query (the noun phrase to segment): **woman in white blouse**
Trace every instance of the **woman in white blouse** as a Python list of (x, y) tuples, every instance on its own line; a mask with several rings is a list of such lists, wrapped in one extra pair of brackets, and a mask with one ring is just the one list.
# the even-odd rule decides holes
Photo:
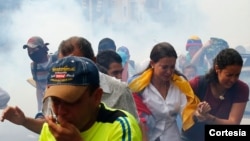
[(130, 89), (132, 90), (135, 101), (137, 106), (137, 110), (141, 121), (145, 128), (145, 135), (149, 141), (164, 141), (162, 140), (181, 141), (180, 132), (177, 125), (176, 119), (178, 114), (182, 117), (182, 129), (185, 130), (189, 129), (194, 123), (192, 116), (195, 111), (197, 106), (199, 102), (198, 98), (195, 96), (188, 82), (181, 73), (178, 72), (175, 68), (176, 61), (177, 57), (177, 53), (172, 45), (166, 42), (162, 42), (155, 45), (152, 50), (150, 56), (150, 61), (147, 68), (143, 71), (132, 78), (129, 84)]

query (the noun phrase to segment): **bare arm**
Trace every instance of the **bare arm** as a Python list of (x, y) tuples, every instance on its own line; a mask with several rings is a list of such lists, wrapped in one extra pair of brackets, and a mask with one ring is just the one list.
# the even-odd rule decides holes
[(2, 123), (4, 120), (8, 120), (13, 123), (17, 125), (21, 125), (30, 130), (38, 134), (41, 132), (42, 126), (45, 121), (44, 119), (37, 119), (26, 117), (22, 110), (18, 107), (17, 106), (13, 107), (9, 106), (4, 109), (2, 113), (1, 119)]
[(202, 48), (199, 49), (194, 55), (191, 60), (191, 64), (197, 64), (199, 61), (204, 59), (204, 56), (206, 48), (207, 48), (211, 45), (211, 41), (210, 40), (206, 42), (202, 47)]
[(40, 134), (43, 124), (45, 121), (44, 119), (37, 119), (26, 117), (26, 121), (25, 119), (26, 122), (21, 126), (23, 126), (28, 129), (38, 134)]
[(242, 120), (245, 109), (247, 103), (245, 102), (243, 103), (234, 103), (232, 106), (231, 111), (229, 115), (229, 118), (227, 119), (221, 119), (210, 114), (208, 114), (207, 119), (206, 121), (213, 124), (236, 124), (236, 125), (241, 123), (241, 119)]

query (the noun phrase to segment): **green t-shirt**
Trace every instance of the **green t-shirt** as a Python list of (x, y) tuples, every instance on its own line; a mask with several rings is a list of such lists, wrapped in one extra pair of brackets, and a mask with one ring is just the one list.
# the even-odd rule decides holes
[[(92, 127), (87, 130), (83, 132), (81, 132), (82, 139), (84, 139), (84, 141), (141, 141), (142, 139), (142, 134), (137, 120), (129, 113), (125, 111), (114, 109), (109, 108), (103, 104), (101, 104), (97, 120), (92, 126)], [(56, 141), (55, 139), (49, 130), (48, 125), (47, 123), (44, 123), (39, 139), (39, 141)]]

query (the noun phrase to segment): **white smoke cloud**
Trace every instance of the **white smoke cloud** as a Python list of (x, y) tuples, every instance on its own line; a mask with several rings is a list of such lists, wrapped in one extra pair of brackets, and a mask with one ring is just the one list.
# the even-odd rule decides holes
[[(26, 81), (26, 79), (31, 77), (30, 64), (30, 60), (27, 54), (27, 50), (25, 50), (21, 47), (27, 42), (28, 38), (35, 35), (40, 36), (45, 40), (43, 41), (50, 43), (49, 48), (51, 53), (57, 50), (59, 44), (62, 40), (74, 35), (82, 36), (89, 34), (89, 27), (82, 16), (82, 10), (80, 5), (76, 1), (56, 0), (51, 1), (49, 0), (24, 0), (12, 11), (8, 10), (8, 16), (5, 17), (11, 22), (3, 24), (6, 21), (1, 21), (3, 26), (8, 29), (8, 33), (4, 33), (8, 38), (8, 42), (2, 41), (1, 42), (4, 46), (6, 51), (1, 53), (1, 63), (3, 64), (2, 71), (2, 78), (0, 81), (1, 86), (8, 91), (11, 95), (10, 105), (17, 105), (23, 108), (25, 112), (34, 116), (37, 111), (35, 89), (30, 85)], [(12, 7), (11, 2), (14, 3), (17, 1), (7, 1), (7, 6)]]
[(205, 26), (206, 26), (208, 30), (201, 35), (206, 38), (207, 38), (211, 36), (219, 37), (223, 38), (228, 41), (229, 45), (234, 48), (238, 45), (242, 45), (245, 46), (249, 45), (250, 41), (249, 38), (250, 34), (250, 30), (247, 30), (250, 24), (250, 1), (246, 0), (239, 1), (229, 0), (207, 0), (203, 1), (197, 1), (197, 2), (200, 6), (201, 11), (206, 15), (206, 20), (207, 22)]
[(250, 34), (249, 26), (250, 24), (250, 0), (244, 0), (239, 1), (231, 0), (186, 0), (166, 1), (162, 11), (159, 15), (152, 15), (165, 22), (161, 23), (155, 19), (154, 22), (151, 14), (146, 11), (142, 11), (142, 19), (138, 22), (130, 21), (126, 23), (122, 23), (124, 17), (117, 17), (116, 22), (118, 26), (109, 26), (100, 24), (97, 19), (95, 22), (85, 21), (82, 0), (8, 0), (10, 1), (0, 0), (5, 6), (0, 8), (0, 16), (5, 18), (0, 20), (2, 26), (0, 44), (1, 55), (0, 60), (2, 65), (1, 70), (1, 77), (0, 84), (2, 88), (8, 91), (11, 95), (10, 105), (19, 105), (29, 115), (34, 116), (37, 108), (36, 104), (35, 89), (26, 82), (27, 78), (31, 77), (30, 66), (30, 60), (27, 55), (27, 51), (21, 47), (27, 42), (28, 38), (35, 35), (41, 36), (45, 41), (50, 43), (49, 48), (51, 53), (56, 51), (59, 44), (62, 40), (74, 35), (86, 37), (92, 44), (96, 54), (99, 40), (105, 37), (109, 37), (115, 40), (117, 47), (122, 46), (127, 46), (130, 50), (131, 58), (138, 62), (142, 61), (147, 58), (153, 45), (161, 41), (167, 41), (174, 45), (178, 53), (185, 53), (185, 46), (187, 38), (194, 34), (200, 36), (203, 41), (208, 40), (211, 36), (223, 38), (233, 47), (240, 45), (250, 44), (249, 38)]

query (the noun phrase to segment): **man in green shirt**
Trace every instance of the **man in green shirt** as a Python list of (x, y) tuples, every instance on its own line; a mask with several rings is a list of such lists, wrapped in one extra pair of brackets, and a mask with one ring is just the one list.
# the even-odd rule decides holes
[(53, 113), (49, 116), (45, 114), (46, 121), (43, 126), (39, 139), (41, 141), (59, 141), (63, 140), (76, 141), (100, 141), (98, 140), (106, 141), (110, 140), (115, 141), (142, 141), (142, 134), (137, 120), (129, 113), (125, 111), (116, 109), (112, 109), (108, 107), (103, 103), (101, 103), (101, 99), (103, 92), (102, 88), (100, 88), (99, 73), (95, 64), (90, 60), (83, 57), (69, 56), (59, 60), (51, 66), (48, 78), (48, 86), (45, 92), (44, 103), (47, 103), (48, 99), (52, 101), (51, 106), (47, 106), (43, 111), (51, 111), (45, 113)]

